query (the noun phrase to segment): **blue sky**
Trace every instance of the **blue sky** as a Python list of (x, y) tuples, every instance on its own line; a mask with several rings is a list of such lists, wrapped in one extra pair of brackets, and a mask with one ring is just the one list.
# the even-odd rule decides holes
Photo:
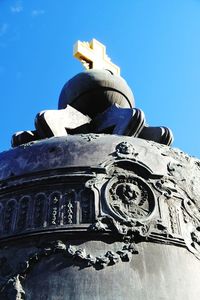
[(14, 132), (22, 130), (29, 130), (34, 128), (34, 118), (37, 113), (45, 109), (56, 109), (60, 91), (65, 82), (83, 69), (81, 63), (72, 57), (72, 46), (78, 40), (89, 41), (94, 37), (107, 46), (107, 52), (113, 62), (121, 66), (121, 74), (126, 80), (133, 91), (137, 107), (142, 109), (145, 113), (148, 123), (153, 126), (165, 125), (171, 128), (175, 137), (173, 145), (194, 156), (200, 157), (199, 123), (200, 105), (200, 0), (87, 0), (83, 1), (57, 0), (0, 0), (0, 95), (1, 99), (0, 136), (0, 152), (10, 148), (10, 138)]

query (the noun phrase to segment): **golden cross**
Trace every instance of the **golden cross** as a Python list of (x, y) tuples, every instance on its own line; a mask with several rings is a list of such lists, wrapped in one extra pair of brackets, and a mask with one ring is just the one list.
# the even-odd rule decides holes
[(106, 69), (110, 70), (113, 74), (120, 75), (120, 69), (118, 66), (111, 62), (111, 60), (106, 54), (106, 49), (105, 45), (104, 45), (95, 39), (93, 39), (89, 42), (85, 42), (77, 41), (74, 46), (73, 53), (74, 57), (81, 61), (81, 62), (87, 70), (88, 69), (94, 69), (92, 68), (99, 69)]

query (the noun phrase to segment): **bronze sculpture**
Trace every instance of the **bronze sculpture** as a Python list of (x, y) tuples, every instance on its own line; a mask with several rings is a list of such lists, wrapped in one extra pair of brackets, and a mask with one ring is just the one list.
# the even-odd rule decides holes
[[(198, 299), (200, 290), (198, 282), (200, 277), (199, 265), (200, 251), (200, 201), (199, 197), (200, 161), (176, 149), (166, 146), (172, 142), (171, 131), (164, 127), (151, 128), (145, 125), (144, 114), (133, 106), (131, 92), (122, 79), (118, 81), (109, 71), (89, 71), (80, 74), (65, 85), (61, 93), (58, 111), (40, 113), (36, 119), (36, 131), (24, 132), (14, 135), (13, 142), (14, 149), (0, 154), (0, 189), (1, 193), (0, 206), (0, 227), (1, 231), (0, 270), (0, 299), (120, 299), (176, 299)], [(88, 92), (82, 92), (81, 80), (85, 76), (90, 78), (86, 86)], [(114, 89), (110, 90), (112, 80), (119, 82)], [(93, 99), (100, 103), (94, 108), (92, 107)], [(102, 83), (107, 82), (106, 89), (102, 88)], [(91, 85), (96, 87), (91, 93)], [(122, 90), (119, 81), (124, 83)]]

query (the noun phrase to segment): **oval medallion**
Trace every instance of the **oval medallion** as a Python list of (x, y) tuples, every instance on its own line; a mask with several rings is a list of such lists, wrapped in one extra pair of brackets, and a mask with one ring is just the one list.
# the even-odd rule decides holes
[(150, 187), (145, 181), (138, 177), (134, 177), (130, 176), (130, 177), (119, 176), (111, 179), (108, 183), (106, 189), (106, 201), (109, 207), (117, 216), (127, 220), (128, 219), (141, 220), (148, 219), (152, 213), (155, 207), (155, 197), (153, 192)]

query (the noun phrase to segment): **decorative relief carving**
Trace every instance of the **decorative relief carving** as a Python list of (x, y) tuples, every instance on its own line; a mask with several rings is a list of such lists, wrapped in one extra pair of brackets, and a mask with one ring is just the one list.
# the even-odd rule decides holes
[(110, 231), (116, 234), (117, 233), (119, 237), (123, 240), (128, 240), (134, 242), (144, 240), (148, 241), (148, 237), (150, 233), (151, 226), (152, 226), (151, 222), (148, 223), (130, 220), (122, 221), (117, 221), (112, 217), (108, 215), (107, 215), (97, 219), (95, 223), (91, 225), (90, 229), (91, 231), (100, 232), (106, 232)]
[[(191, 252), (199, 259), (200, 259), (200, 233), (199, 235), (200, 230), (200, 226), (199, 217), (197, 213), (198, 209), (198, 204), (196, 207), (195, 202), (193, 202), (189, 199), (184, 199), (183, 204), (182, 210), (183, 214), (183, 222), (181, 223), (182, 227), (182, 230), (184, 238), (186, 245)], [(191, 203), (192, 207), (188, 209), (187, 205), (189, 204), (187, 203)]]
[(98, 134), (90, 133), (88, 134), (81, 134), (80, 136), (85, 140), (88, 142), (90, 142), (102, 136), (103, 135)]
[[(63, 259), (71, 260), (71, 262), (75, 265), (81, 266), (81, 268), (88, 267), (92, 267), (98, 270), (102, 269), (108, 266), (116, 264), (120, 262), (129, 262), (132, 258), (133, 255), (138, 254), (135, 244), (131, 242), (122, 243), (121, 248), (116, 251), (107, 251), (104, 255), (94, 256), (91, 254), (86, 252), (85, 248), (77, 248), (77, 247), (59, 240), (46, 244), (36, 250), (31, 254), (27, 260), (19, 261), (17, 269), (11, 269), (7, 276), (0, 277), (0, 295), (1, 299), (9, 299), (7, 300), (19, 299), (20, 300), (25, 299), (25, 292), (23, 288), (23, 284), (29, 271), (38, 263), (43, 259), (60, 253), (63, 254)], [(2, 260), (6, 261), (6, 258), (0, 258), (0, 264)], [(1, 271), (1, 276), (3, 275)]]
[[(88, 229), (94, 231), (98, 234), (116, 234), (124, 238), (130, 238), (134, 241), (149, 240), (164, 243), (184, 246), (200, 258), (199, 230), (200, 226), (200, 209), (199, 188), (191, 171), (190, 189), (186, 186), (182, 171), (184, 167), (183, 163), (175, 162), (168, 164), (168, 175), (154, 174), (151, 169), (138, 160), (137, 152), (131, 144), (123, 142), (117, 145), (115, 155), (108, 161), (99, 166), (101, 171), (89, 177), (84, 176), (80, 185), (80, 176), (77, 184), (63, 185), (56, 183), (56, 191), (49, 186), (36, 193), (32, 189), (30, 195), (15, 194), (16, 199), (6, 196), (2, 197), (0, 213), (3, 224), (2, 237), (8, 236), (34, 230), (40, 231), (62, 227), (69, 228), (74, 231), (76, 224), (87, 230)], [(195, 164), (195, 169), (199, 167)], [(30, 202), (32, 207), (29, 207)]]
[(60, 202), (62, 198), (62, 196), (60, 192), (56, 191), (50, 195), (49, 215), (49, 224), (52, 225), (58, 225), (59, 223), (59, 218), (60, 206)]
[(9, 199), (9, 195), (2, 198), (0, 205), (0, 219), (2, 226), (0, 226), (1, 232), (1, 237), (9, 236), (17, 234), (23, 234), (23, 232), (48, 229), (48, 227), (55, 227), (65, 226), (68, 224), (88, 224), (93, 222), (95, 213), (94, 202), (94, 192), (86, 187), (84, 183), (74, 186), (74, 190), (66, 186), (62, 187), (56, 191), (52, 192), (52, 188), (49, 186), (40, 189), (42, 190), (38, 193), (38, 188), (36, 194), (32, 188), (29, 195), (25, 193), (22, 197), (23, 192), (15, 193), (16, 199)]
[[(13, 299), (20, 300), (24, 300), (25, 298), (25, 292), (22, 286), (21, 282), (23, 279), (20, 275), (16, 275), (15, 277), (9, 279), (6, 285), (6, 287), (2, 294), (3, 294), (4, 299), (11, 300), (15, 300)], [(1, 290), (0, 293), (1, 295)]]
[(170, 205), (168, 206), (170, 219), (172, 233), (175, 234), (181, 234), (181, 229), (180, 220), (179, 216), (180, 214), (179, 210), (174, 206), (176, 205)]
[(68, 190), (64, 195), (63, 210), (62, 208), (63, 218), (62, 217), (64, 226), (65, 225), (67, 224), (71, 224), (75, 223), (75, 191), (71, 190)]
[(196, 200), (186, 198), (183, 203), (185, 208), (187, 212), (190, 216), (190, 217), (194, 218), (198, 221), (200, 222), (200, 202), (198, 201), (194, 201)]
[(200, 228), (199, 226), (195, 228), (191, 233), (191, 239), (192, 241), (191, 246), (196, 250), (198, 254), (197, 253), (197, 257), (200, 259)]
[(46, 222), (44, 221), (45, 219), (45, 207), (47, 202), (47, 198), (45, 193), (37, 193), (34, 198), (35, 198), (34, 201), (35, 199), (34, 211), (33, 226), (37, 228), (37, 227), (41, 227), (44, 226), (45, 228)]
[(106, 192), (106, 199), (110, 208), (118, 215), (126, 219), (128, 218), (135, 219), (145, 219), (152, 213), (155, 206), (155, 198), (153, 193), (150, 187), (141, 178), (137, 177), (129, 176), (125, 177), (121, 176), (117, 176), (110, 180), (107, 187)]
[[(123, 152), (124, 158), (117, 156), (120, 160), (113, 159), (113, 163), (110, 159), (107, 165), (107, 179), (99, 183), (98, 178), (96, 184), (94, 178), (90, 183), (90, 187), (95, 186), (101, 195), (101, 202), (107, 203), (107, 206), (103, 205), (102, 210), (102, 214), (91, 227), (91, 230), (101, 233), (110, 231), (115, 232), (125, 237), (134, 237), (134, 240), (148, 240), (187, 247), (192, 252), (200, 259), (200, 204), (200, 200), (198, 194), (195, 200), (190, 197), (197, 189), (192, 182), (196, 180), (192, 178), (190, 187), (194, 190), (191, 191), (186, 188), (184, 177), (180, 175), (184, 167), (179, 163), (174, 163), (168, 164), (169, 176), (164, 176), (157, 174), (153, 174), (149, 168), (136, 159), (133, 153), (132, 147), (125, 144), (127, 148), (122, 145), (118, 146), (117, 154)], [(179, 176), (177, 181), (177, 171)]]
[(81, 211), (81, 223), (91, 223), (93, 220), (93, 215), (90, 213), (94, 211), (94, 205), (93, 196), (93, 192), (91, 190), (87, 189), (84, 189), (86, 190), (81, 191), (81, 204), (82, 202)]
[(28, 227), (28, 223), (27, 225), (28, 219), (28, 215), (29, 211), (30, 201), (31, 200), (30, 196), (23, 196), (19, 201), (18, 219), (17, 222), (17, 230), (26, 230)]
[(116, 146), (116, 155), (120, 158), (132, 158), (138, 156), (138, 152), (136, 152), (134, 146), (130, 143), (126, 141), (122, 142)]
[(8, 201), (5, 206), (4, 217), (4, 229), (5, 233), (11, 233), (14, 229), (16, 216), (17, 210), (17, 203), (15, 199), (12, 199)]

